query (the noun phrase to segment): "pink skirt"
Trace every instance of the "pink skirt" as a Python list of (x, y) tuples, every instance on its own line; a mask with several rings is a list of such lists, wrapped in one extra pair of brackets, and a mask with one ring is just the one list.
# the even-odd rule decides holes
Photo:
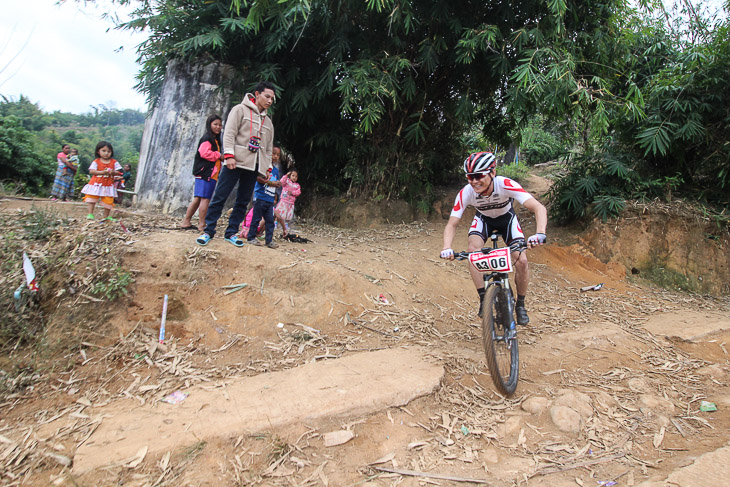
[(276, 207), (276, 211), (285, 221), (289, 221), (293, 218), (294, 208), (294, 204), (289, 203), (281, 200)]

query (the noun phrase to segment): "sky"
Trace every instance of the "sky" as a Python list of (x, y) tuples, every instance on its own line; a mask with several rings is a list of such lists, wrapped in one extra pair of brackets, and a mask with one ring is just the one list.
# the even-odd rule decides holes
[[(90, 106), (103, 104), (113, 108), (146, 110), (145, 96), (134, 91), (135, 77), (141, 67), (136, 62), (136, 48), (145, 38), (145, 34), (114, 30), (111, 20), (100, 19), (105, 9), (93, 4), (68, 0), (59, 5), (57, 0), (3, 0), (0, 18), (0, 95), (17, 100), (22, 93), (47, 113), (58, 110), (80, 114), (91, 111)], [(105, 0), (99, 0), (95, 3), (110, 7)]]

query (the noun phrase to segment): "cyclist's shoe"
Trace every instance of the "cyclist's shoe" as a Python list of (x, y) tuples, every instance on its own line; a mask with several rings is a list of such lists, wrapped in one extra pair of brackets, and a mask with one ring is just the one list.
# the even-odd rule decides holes
[(515, 312), (517, 320), (517, 324), (523, 326), (527, 325), (529, 323), (529, 319), (525, 306), (516, 306), (515, 308)]

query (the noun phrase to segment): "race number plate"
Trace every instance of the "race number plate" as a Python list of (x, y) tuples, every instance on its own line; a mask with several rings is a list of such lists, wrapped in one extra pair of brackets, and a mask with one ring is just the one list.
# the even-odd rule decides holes
[(505, 247), (490, 251), (487, 255), (480, 252), (470, 254), (469, 259), (472, 265), (480, 272), (493, 272), (508, 273), (513, 271), (512, 267), (510, 249)]

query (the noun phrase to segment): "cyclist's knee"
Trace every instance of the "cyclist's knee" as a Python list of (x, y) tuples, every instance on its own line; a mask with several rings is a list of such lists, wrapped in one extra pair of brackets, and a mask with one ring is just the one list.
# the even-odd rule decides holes
[(477, 251), (483, 248), (484, 244), (484, 241), (477, 239), (469, 238), (468, 243), (468, 252), (472, 252)]
[(527, 272), (529, 265), (526, 257), (523, 252), (514, 262), (515, 269), (519, 272)]

